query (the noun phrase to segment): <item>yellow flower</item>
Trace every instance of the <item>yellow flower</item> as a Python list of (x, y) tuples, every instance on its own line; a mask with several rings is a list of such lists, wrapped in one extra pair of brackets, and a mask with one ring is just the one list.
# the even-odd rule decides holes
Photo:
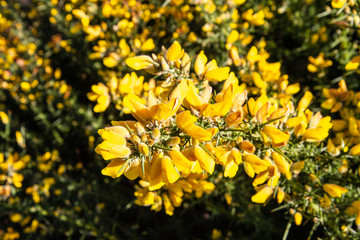
[(22, 218), (21, 214), (17, 213), (13, 214), (10, 215), (10, 220), (15, 223), (20, 222)]
[[(325, 139), (329, 134), (329, 130), (330, 130), (332, 126), (331, 119), (329, 116), (322, 118), (321, 114), (318, 111), (318, 113), (314, 115), (310, 124), (310, 128), (306, 130), (303, 136), (303, 137), (306, 141), (311, 142), (321, 141)], [(318, 116), (318, 118), (315, 117)]]
[(347, 2), (347, 0), (332, 0), (331, 4), (333, 8), (342, 8)]
[(184, 111), (176, 116), (176, 123), (178, 127), (188, 135), (197, 139), (201, 141), (210, 141), (213, 136), (218, 132), (218, 128), (211, 128), (205, 129), (201, 127), (194, 124), (197, 120), (197, 118), (196, 117), (191, 115), (190, 111)]
[(350, 151), (350, 154), (356, 156), (360, 155), (360, 144), (356, 144), (358, 145), (353, 146)]
[(106, 110), (110, 103), (110, 97), (108, 88), (103, 83), (99, 83), (96, 85), (92, 85), (91, 90), (92, 88), (92, 92), (88, 93), (87, 96), (90, 101), (96, 101), (97, 103), (94, 108), (94, 112), (103, 112)]
[(0, 118), (4, 125), (5, 123), (5, 125), (8, 124), (9, 120), (9, 118), (5, 112), (0, 111)]
[(112, 68), (118, 65), (118, 61), (117, 59), (118, 57), (116, 53), (112, 54), (109, 54), (109, 56), (103, 58), (103, 63), (106, 67), (111, 68)]
[(345, 213), (349, 215), (356, 215), (355, 222), (355, 223), (359, 228), (360, 224), (360, 201), (358, 200), (353, 202), (352, 202), (351, 206), (350, 206), (346, 209)]
[(135, 72), (130, 73), (132, 74), (127, 74), (119, 81), (118, 88), (119, 92), (122, 94), (134, 93), (136, 95), (140, 95), (143, 89), (143, 82), (144, 78), (145, 77), (141, 76), (138, 77)]
[(324, 184), (323, 186), (323, 190), (332, 197), (338, 197), (340, 198), (342, 194), (347, 193), (348, 191), (347, 189), (335, 184)]
[(239, 144), (239, 148), (242, 150), (247, 152), (248, 153), (254, 153), (256, 149), (255, 147), (250, 141), (246, 140), (244, 141), (243, 141)]
[(271, 164), (268, 162), (261, 159), (255, 155), (253, 154), (249, 154), (244, 156), (244, 162), (250, 164), (250, 165), (255, 172), (258, 173), (265, 171), (266, 171)]
[(129, 108), (135, 118), (142, 123), (145, 124), (152, 120), (155, 120), (163, 122), (167, 121), (171, 117), (175, 114), (181, 105), (181, 102), (176, 98), (172, 99), (166, 103), (156, 103), (157, 101), (152, 92), (149, 92), (148, 106), (143, 105), (143, 100), (134, 94), (129, 94), (124, 98), (123, 103), (124, 107)]
[(252, 63), (257, 62), (261, 59), (261, 57), (258, 53), (258, 51), (256, 47), (254, 46), (252, 46), (248, 52), (246, 56), (246, 60), (252, 62)]
[(230, 110), (232, 106), (233, 102), (230, 100), (225, 100), (220, 102), (212, 104), (204, 103), (200, 108), (200, 112), (203, 116), (212, 118), (216, 116), (225, 116)]
[(307, 67), (308, 71), (313, 73), (318, 72), (330, 66), (332, 66), (332, 61), (330, 60), (324, 59), (324, 53), (321, 53), (315, 58), (311, 56), (308, 59), (310, 63), (309, 63)]
[(289, 128), (294, 128), (294, 135), (296, 136), (300, 136), (304, 134), (306, 130), (307, 126), (307, 119), (303, 111), (299, 111), (298, 116), (296, 117), (291, 118), (287, 120), (286, 125)]
[(278, 188), (277, 193), (277, 201), (279, 204), (283, 202), (285, 195), (285, 193), (283, 189), (282, 188)]
[(171, 216), (172, 216), (174, 212), (174, 208), (167, 194), (165, 193), (163, 194), (162, 195), (163, 203), (165, 210), (166, 214), (170, 215)]
[(128, 157), (131, 153), (130, 149), (126, 146), (126, 141), (124, 137), (122, 132), (125, 131), (123, 127), (112, 127), (110, 128), (106, 128), (105, 130), (99, 131), (99, 133), (102, 137), (105, 140), (97, 146), (95, 150), (98, 154), (102, 155), (102, 157), (106, 160), (108, 160), (118, 158), (124, 158)]
[(17, 144), (21, 147), (24, 148), (26, 147), (25, 140), (20, 131), (16, 131), (15, 135)]
[(244, 115), (243, 111), (237, 111), (235, 112), (229, 113), (225, 118), (225, 122), (228, 127), (236, 126), (237, 125), (241, 123), (244, 117)]
[(357, 70), (360, 64), (360, 56), (356, 56), (354, 57), (345, 65), (345, 69), (349, 71), (353, 70)]
[(273, 147), (277, 147), (284, 146), (286, 145), (289, 139), (290, 135), (284, 132), (283, 132), (275, 127), (270, 125), (266, 125), (263, 129), (266, 135), (270, 138), (271, 138)]
[(219, 239), (223, 236), (222, 235), (221, 231), (217, 229), (213, 229), (212, 232), (211, 239), (216, 240), (214, 239)]
[(204, 78), (210, 81), (222, 81), (228, 78), (230, 69), (229, 67), (218, 67), (217, 64), (216, 60), (213, 59), (213, 60), (207, 63), (207, 58), (203, 52), (203, 50), (197, 57), (195, 63), (195, 70), (196, 74), (200, 76), (204, 76)]
[(302, 221), (302, 214), (300, 212), (296, 212), (294, 215), (295, 224), (298, 226), (301, 225)]
[(74, 9), (73, 8), (72, 13), (76, 18), (80, 19), (82, 24), (84, 28), (88, 27), (88, 26), (90, 22), (89, 16), (82, 10), (78, 9)]

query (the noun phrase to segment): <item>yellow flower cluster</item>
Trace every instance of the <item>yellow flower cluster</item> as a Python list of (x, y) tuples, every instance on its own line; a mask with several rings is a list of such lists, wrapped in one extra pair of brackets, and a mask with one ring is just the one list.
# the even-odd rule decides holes
[(24, 178), (22, 174), (18, 172), (25, 168), (28, 163), (31, 159), (29, 155), (26, 155), (21, 157), (20, 158), (18, 153), (11, 154), (5, 159), (4, 153), (0, 153), (0, 165), (1, 169), (0, 180), (2, 184), (0, 187), (0, 193), (1, 191), (0, 197), (5, 199), (9, 197), (11, 194), (10, 189), (11, 191), (11, 186), (13, 186), (17, 188), (21, 188), (22, 186), (22, 182)]
[[(142, 69), (157, 76), (156, 84), (162, 90), (157, 92), (149, 91), (146, 101), (131, 92), (125, 96), (123, 102), (124, 107), (128, 108), (137, 121), (113, 121), (111, 126), (98, 131), (104, 141), (97, 146), (96, 151), (106, 160), (112, 161), (101, 171), (104, 175), (118, 177), (124, 174), (129, 179), (141, 178), (142, 186), (147, 186), (145, 192), (137, 192), (138, 204), (158, 206), (160, 201), (151, 200), (158, 196), (151, 192), (164, 187), (171, 191), (173, 184), (186, 181), (194, 174), (213, 173), (216, 165), (223, 166), (225, 177), (234, 177), (239, 169), (239, 165), (243, 165), (245, 172), (254, 179), (253, 184), (258, 192), (251, 198), (253, 202), (264, 203), (273, 195), (282, 175), (288, 180), (292, 179), (291, 164), (280, 148), (287, 145), (292, 134), (296, 137), (303, 136), (303, 140), (311, 142), (324, 140), (328, 136), (328, 132), (332, 125), (329, 117), (322, 118), (320, 113), (314, 114), (307, 108), (312, 99), (312, 93), (306, 92), (295, 111), (293, 103), (289, 100), (281, 107), (282, 102), (263, 94), (258, 98), (247, 99), (247, 92), (244, 87), (238, 85), (238, 80), (228, 67), (218, 67), (216, 60), (209, 61), (203, 51), (198, 54), (194, 63), (194, 73), (190, 72), (191, 67), (190, 57), (182, 48), (176, 40), (168, 49), (163, 48), (162, 54), (149, 56), (144, 55), (127, 58), (126, 63), (137, 71)], [(215, 95), (212, 89), (214, 85), (223, 82), (221, 90)], [(165, 205), (166, 201), (162, 195), (166, 212), (173, 214)], [(173, 206), (179, 206), (176, 202), (172, 200)], [(248, 60), (253, 62), (254, 54)]]
[(347, 152), (351, 147), (350, 154), (355, 156), (360, 154), (360, 124), (359, 126), (360, 121), (357, 116), (360, 111), (360, 107), (359, 103), (360, 99), (360, 92), (355, 92), (352, 90), (348, 90), (346, 85), (345, 80), (341, 79), (338, 84), (338, 88), (323, 88), (323, 94), (326, 99), (321, 105), (321, 107), (327, 110), (330, 110), (331, 113), (339, 113), (340, 118), (334, 119), (332, 120), (333, 128), (335, 132), (335, 136), (328, 140), (328, 150), (331, 155), (335, 156), (339, 155), (341, 150)]

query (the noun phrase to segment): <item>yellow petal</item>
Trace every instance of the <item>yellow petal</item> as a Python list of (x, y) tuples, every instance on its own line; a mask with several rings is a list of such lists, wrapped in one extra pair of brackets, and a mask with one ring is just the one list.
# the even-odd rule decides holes
[(245, 171), (249, 177), (253, 178), (255, 176), (255, 172), (251, 164), (245, 161), (244, 160), (243, 164)]
[(144, 51), (150, 51), (154, 49), (155, 47), (154, 41), (151, 37), (150, 39), (147, 39), (141, 46), (141, 50)]
[(261, 78), (260, 74), (256, 72), (252, 72), (251, 75), (251, 76), (256, 87), (260, 88), (261, 89), (266, 89), (267, 85), (266, 82), (264, 82)]
[(253, 154), (249, 154), (244, 156), (244, 161), (250, 164), (256, 173), (259, 173), (264, 171), (267, 170), (270, 165), (270, 163), (261, 159), (255, 155)]
[(175, 98), (166, 103), (162, 103), (155, 105), (150, 108), (150, 114), (151, 118), (152, 118), (159, 121), (166, 121), (177, 111), (180, 106), (180, 104), (177, 98)]
[(179, 178), (180, 177), (173, 164), (168, 156), (165, 156), (161, 161), (162, 177), (162, 181), (165, 183), (172, 183), (176, 182)]
[(232, 101), (228, 101), (226, 100), (221, 102), (213, 104), (205, 104), (202, 106), (200, 111), (202, 115), (206, 117), (225, 116), (230, 110), (232, 106)]
[(307, 129), (304, 134), (303, 136), (304, 140), (309, 141), (307, 142), (312, 142), (321, 141), (325, 139), (328, 135), (329, 134), (328, 132), (329, 130), (325, 128), (316, 128), (314, 129)]
[(165, 192), (163, 195), (162, 193), (163, 204), (165, 209), (165, 213), (171, 216), (172, 216), (174, 212), (174, 208), (167, 194)]
[(290, 136), (273, 126), (269, 125), (268, 125), (263, 128), (266, 135), (271, 138), (272, 142), (272, 143), (274, 146), (285, 145), (288, 141)]
[(255, 147), (250, 141), (246, 140), (242, 142), (241, 142), (239, 146), (240, 149), (249, 153), (254, 153), (256, 149)]
[(360, 155), (360, 144), (356, 144), (358, 145), (353, 146), (350, 151), (350, 154), (356, 156)]
[(296, 84), (292, 84), (286, 87), (288, 88), (285, 89), (285, 93), (289, 95), (293, 95), (300, 91), (300, 84), (298, 83), (294, 83)]
[(104, 141), (108, 141), (112, 143), (118, 145), (122, 145), (123, 147), (126, 143), (126, 141), (124, 137), (123, 137), (119, 134), (115, 132), (111, 131), (109, 131), (105, 130), (104, 132), (103, 130), (101, 134), (100, 134)]
[(282, 108), (278, 109), (271, 113), (269, 120), (270, 118), (270, 120), (275, 119), (279, 119), (277, 118), (285, 117), (289, 112), (289, 108), (287, 107)]
[(299, 102), (298, 106), (298, 110), (301, 111), (305, 111), (306, 109), (309, 105), (313, 97), (313, 95), (310, 91), (306, 91), (304, 95)]
[(185, 130), (189, 127), (193, 125), (197, 120), (197, 118), (191, 114), (192, 113), (188, 110), (183, 112), (182, 112), (176, 116), (176, 123), (179, 128), (183, 130)]
[(333, 8), (342, 8), (343, 6), (347, 1), (348, 0), (332, 0), (331, 4)]
[(197, 57), (195, 62), (195, 66), (194, 66), (196, 74), (199, 75), (200, 75), (204, 72), (206, 61), (207, 63), (207, 58), (203, 51), (201, 51)]
[(274, 161), (280, 173), (284, 174), (289, 181), (291, 178), (290, 168), (290, 164), (285, 160), (285, 158), (278, 153), (277, 152), (273, 152), (272, 154), (272, 158)]
[(228, 78), (230, 69), (229, 67), (220, 67), (222, 68), (217, 68), (206, 72), (205, 74), (205, 78), (210, 81), (222, 81)]
[(131, 153), (131, 150), (125, 146), (116, 145), (106, 141), (102, 142), (104, 143), (99, 144), (96, 151), (97, 151), (97, 153), (101, 154), (105, 161), (106, 160), (117, 158), (124, 158), (128, 157)]
[(215, 162), (213, 158), (204, 150), (199, 146), (195, 146), (194, 151), (195, 156), (198, 161), (199, 161), (201, 168), (211, 174), (213, 173), (215, 165)]
[[(128, 138), (130, 137), (130, 133), (129, 132), (125, 127), (121, 126), (110, 126), (112, 127), (107, 127), (103, 130), (106, 131), (113, 132), (117, 134), (118, 134), (124, 138)], [(101, 136), (102, 131), (98, 130), (100, 131), (98, 131)]]
[(249, 61), (257, 62), (258, 61), (261, 59), (260, 55), (258, 55), (258, 51), (256, 47), (254, 46), (252, 46), (248, 52), (246, 56), (246, 59)]
[(152, 58), (146, 55), (135, 56), (137, 57), (127, 58), (126, 60), (126, 64), (130, 67), (136, 70), (139, 70), (149, 68), (153, 66), (153, 62)]
[(187, 95), (189, 91), (188, 80), (182, 80), (179, 85), (177, 85), (171, 93), (169, 99), (175, 99), (175, 98), (179, 99), (180, 104)]
[(336, 99), (334, 98), (329, 98), (321, 104), (321, 107), (325, 109), (330, 110), (336, 103)]
[(173, 163), (179, 172), (181, 172), (186, 173), (186, 174), (190, 172), (191, 168), (191, 164), (189, 160), (179, 151), (174, 149), (169, 152), (169, 154)]
[(210, 141), (213, 136), (214, 131), (209, 131), (214, 129), (215, 128), (209, 129), (211, 130), (203, 129), (202, 127), (195, 125), (191, 125), (193, 126), (190, 126), (186, 129), (184, 129), (185, 133), (190, 136), (194, 138), (199, 140), (200, 141)]
[(119, 159), (115, 159), (111, 161), (101, 172), (103, 175), (110, 176), (114, 178), (121, 176), (124, 172), (126, 167), (123, 168), (121, 172), (120, 171), (120, 170), (126, 162), (126, 161)]
[(265, 119), (266, 121), (266, 117), (268, 113), (270, 105), (270, 102), (269, 101), (267, 102), (257, 111), (256, 116), (257, 121), (260, 123), (264, 122)]
[(128, 179), (133, 180), (134, 180), (139, 177), (142, 171), (141, 164), (140, 160), (138, 159), (131, 163), (131, 166), (127, 168), (124, 174)]
[(140, 121), (140, 122), (144, 123), (150, 120), (151, 118), (151, 113), (149, 109), (142, 103), (144, 101), (134, 94), (128, 94), (123, 100), (123, 106), (129, 109), (133, 113), (134, 117)]
[(244, 115), (243, 111), (235, 111), (237, 112), (232, 112), (227, 115), (225, 119), (225, 122), (228, 127), (236, 126), (237, 125), (241, 123), (243, 119)]
[(172, 61), (179, 60), (181, 59), (184, 53), (184, 52), (181, 47), (178, 41), (174, 41), (174, 42), (169, 48), (166, 53), (166, 58), (168, 61)]
[(226, 177), (233, 178), (236, 174), (238, 170), (238, 163), (237, 165), (234, 161), (230, 160), (232, 161), (227, 161), (229, 162), (225, 165), (224, 176)]
[(254, 195), (253, 194), (252, 199), (251, 197), (252, 202), (259, 203), (264, 203), (271, 197), (273, 193), (273, 189), (271, 187), (267, 186), (265, 186)]
[(242, 157), (241, 153), (237, 148), (233, 148), (231, 151), (231, 154), (230, 155), (233, 161), (237, 164), (241, 164), (242, 162)]
[(282, 188), (278, 188), (277, 195), (277, 201), (279, 204), (283, 202), (285, 195), (285, 193), (283, 189)]
[(264, 171), (260, 173), (259, 173), (254, 180), (252, 184), (254, 185), (252, 186), (257, 186), (264, 183), (269, 177), (269, 171)]
[(159, 189), (165, 184), (162, 180), (162, 160), (161, 156), (155, 155), (152, 160), (150, 175), (150, 183), (149, 190), (152, 191), (158, 189)]

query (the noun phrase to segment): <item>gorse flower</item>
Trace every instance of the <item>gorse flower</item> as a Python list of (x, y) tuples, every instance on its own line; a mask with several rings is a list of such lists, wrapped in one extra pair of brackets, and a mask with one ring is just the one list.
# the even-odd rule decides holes
[[(143, 69), (152, 74), (157, 75), (154, 90), (158, 87), (163, 89), (159, 92), (149, 91), (146, 98), (142, 98), (139, 94), (129, 93), (123, 97), (123, 106), (128, 108), (137, 121), (126, 121), (112, 122), (113, 126), (98, 131), (104, 141), (97, 146), (96, 152), (110, 162), (101, 173), (114, 177), (124, 175), (131, 180), (140, 177), (143, 188), (136, 193), (138, 205), (151, 205), (153, 210), (159, 210), (163, 204), (167, 214), (173, 214), (173, 208), (181, 205), (181, 193), (173, 195), (172, 190), (177, 183), (188, 181), (195, 174), (213, 174), (217, 165), (223, 166), (224, 177), (234, 178), (239, 170), (239, 165), (243, 165), (243, 170), (253, 179), (253, 185), (257, 192), (251, 199), (257, 203), (266, 203), (276, 191), (282, 177), (288, 181), (292, 179), (291, 161), (286, 157), (281, 148), (286, 147), (292, 136), (296, 137), (303, 136), (302, 141), (321, 141), (326, 138), (332, 125), (329, 117), (322, 118), (320, 112), (314, 115), (307, 109), (312, 99), (312, 94), (307, 91), (298, 104), (297, 111), (288, 99), (282, 108), (276, 99), (263, 94), (259, 97), (247, 99), (246, 85), (238, 85), (238, 80), (233, 72), (229, 72), (229, 68), (219, 68), (215, 60), (209, 61), (202, 50), (197, 56), (194, 63), (195, 74), (191, 74), (190, 58), (177, 41), (167, 49), (163, 48), (162, 54), (149, 56), (145, 55), (128, 58), (126, 63), (137, 71)], [(223, 82), (221, 91), (215, 95), (213, 82)], [(283, 201), (285, 194), (279, 190), (278, 201)], [(264, 76), (267, 76), (264, 63), (261, 68)], [(160, 194), (159, 189), (167, 189), (168, 193)], [(254, 72), (255, 85), (259, 85), (256, 74)], [(298, 90), (289, 90), (293, 95)], [(255, 58), (248, 56), (248, 60)], [(261, 61), (260, 57), (254, 61)]]

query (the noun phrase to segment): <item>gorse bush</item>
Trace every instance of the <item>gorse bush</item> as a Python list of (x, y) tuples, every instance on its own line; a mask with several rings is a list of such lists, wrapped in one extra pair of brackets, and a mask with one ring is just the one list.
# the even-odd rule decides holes
[(96, 0), (0, 1), (0, 185), (0, 239), (264, 239), (358, 239), (360, 235), (360, 100), (359, 68), (360, 64), (359, 41), (360, 7), (358, 1), (297, 1), (193, 0), (141, 1)]

